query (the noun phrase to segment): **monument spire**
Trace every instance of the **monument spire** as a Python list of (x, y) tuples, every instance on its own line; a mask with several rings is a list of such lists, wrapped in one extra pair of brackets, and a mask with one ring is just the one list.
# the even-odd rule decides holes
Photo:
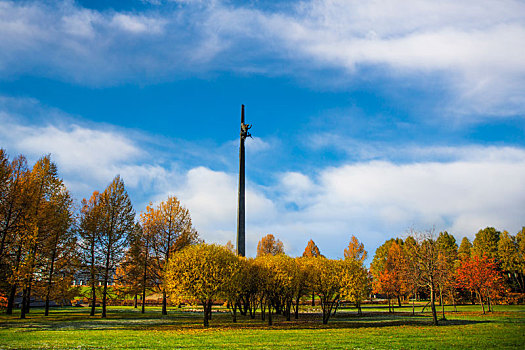
[(251, 134), (247, 131), (253, 126), (245, 123), (245, 113), (244, 104), (241, 107), (241, 125), (240, 136), (239, 165), (239, 178), (238, 201), (238, 211), (237, 234), (237, 254), (240, 256), (245, 256), (245, 147), (244, 142), (247, 137), (251, 137)]

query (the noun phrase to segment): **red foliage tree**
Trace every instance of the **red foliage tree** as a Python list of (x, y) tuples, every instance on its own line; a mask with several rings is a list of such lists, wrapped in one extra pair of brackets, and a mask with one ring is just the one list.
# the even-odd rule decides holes
[(460, 264), (456, 271), (456, 282), (458, 287), (466, 289), (477, 294), (482, 308), (483, 314), (485, 313), (484, 300), (487, 301), (490, 312), (491, 300), (495, 298), (503, 289), (503, 279), (500, 273), (498, 272), (496, 263), (493, 258), (474, 256), (472, 258), (463, 260)]

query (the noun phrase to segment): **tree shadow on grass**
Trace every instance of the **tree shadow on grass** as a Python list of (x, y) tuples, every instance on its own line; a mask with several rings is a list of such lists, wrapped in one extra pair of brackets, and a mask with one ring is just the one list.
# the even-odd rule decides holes
[[(64, 313), (51, 318), (46, 318), (38, 316), (25, 320), (13, 320), (0, 323), (0, 328), (11, 328), (21, 332), (93, 330), (106, 330), (149, 331), (149, 330), (182, 332), (191, 331), (203, 331), (202, 320), (203, 312), (173, 312), (167, 316), (162, 316), (157, 313), (142, 314), (133, 312), (110, 313), (105, 320), (99, 316), (91, 317), (86, 314), (70, 314)], [(322, 317), (321, 313), (313, 313), (301, 314), (298, 320), (287, 321), (282, 315), (274, 315), (273, 326), (269, 327), (266, 322), (260, 319), (260, 314), (255, 320), (248, 317), (238, 317), (238, 323), (233, 323), (228, 313), (214, 313), (208, 330), (235, 330), (250, 329), (254, 330), (273, 329), (293, 330), (312, 329), (337, 329), (376, 328), (406, 326), (411, 327), (432, 326), (432, 319), (427, 315), (414, 315), (406, 313), (391, 314), (379, 312), (364, 313), (361, 317), (351, 313), (341, 312), (332, 317), (327, 325), (323, 325), (321, 321)], [(493, 322), (489, 320), (449, 319), (439, 321), (439, 326), (448, 326), (469, 325)]]

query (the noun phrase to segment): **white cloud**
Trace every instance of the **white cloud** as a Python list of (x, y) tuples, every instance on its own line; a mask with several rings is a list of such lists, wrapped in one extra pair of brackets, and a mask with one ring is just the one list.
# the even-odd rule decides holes
[(157, 34), (162, 33), (164, 25), (166, 21), (164, 20), (149, 18), (142, 16), (135, 16), (118, 13), (113, 16), (111, 23), (112, 24), (126, 31), (133, 33), (151, 33)]
[[(517, 0), (475, 0), (349, 1), (313, 0), (294, 3), (277, 11), (261, 10), (253, 6), (234, 5), (228, 2), (182, 2), (176, 7), (157, 7), (144, 13), (87, 10), (72, 2), (49, 3), (0, 1), (0, 74), (11, 75), (30, 72), (93, 85), (113, 85), (123, 81), (171, 80), (178, 74), (207, 70), (231, 70), (268, 74), (311, 75), (312, 85), (317, 84), (320, 78), (315, 69), (334, 68), (342, 72), (349, 83), (366, 74), (362, 67), (378, 67), (382, 75), (425, 86), (424, 79), (433, 79), (437, 73), (447, 85), (452, 99), (442, 112), (455, 115), (521, 115), (525, 109), (525, 98), (522, 93), (525, 79), (525, 3)], [(242, 50), (242, 55), (232, 54)]]

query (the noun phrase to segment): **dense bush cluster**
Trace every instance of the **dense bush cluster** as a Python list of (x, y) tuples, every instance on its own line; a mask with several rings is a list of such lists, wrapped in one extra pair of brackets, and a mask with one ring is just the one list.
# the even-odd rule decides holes
[(284, 314), (289, 321), (293, 313), (298, 318), (299, 304), (302, 297), (314, 294), (318, 296), (323, 315), (323, 323), (327, 323), (330, 317), (336, 310), (342, 298), (353, 302), (358, 306), (369, 294), (370, 283), (367, 271), (359, 261), (353, 259), (333, 260), (321, 256), (293, 258), (282, 253), (274, 254), (263, 254), (255, 258), (241, 258), (223, 246), (201, 244), (188, 247), (177, 253), (171, 258), (166, 269), (166, 278), (167, 286), (173, 298), (193, 299), (204, 306), (204, 325), (208, 326), (209, 312), (214, 301), (219, 300), (226, 300), (235, 322), (237, 317), (237, 311), (254, 319), (256, 309), (260, 309), (262, 319), (267, 318), (268, 324), (272, 325), (272, 313)]

